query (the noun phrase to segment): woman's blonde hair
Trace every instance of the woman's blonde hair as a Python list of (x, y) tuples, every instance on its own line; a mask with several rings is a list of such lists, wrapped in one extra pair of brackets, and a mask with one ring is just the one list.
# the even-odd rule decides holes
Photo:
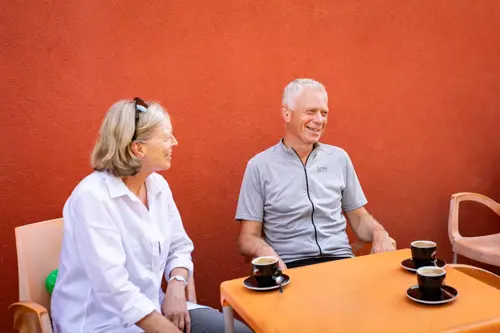
[[(150, 139), (155, 129), (160, 126), (166, 121), (171, 121), (168, 113), (163, 109), (161, 105), (155, 102), (146, 102), (148, 107), (146, 112), (137, 111), (136, 110), (134, 101), (121, 100), (112, 105), (106, 114), (101, 126), (98, 139), (94, 147), (91, 157), (91, 166), (98, 171), (107, 171), (118, 177), (128, 176), (132, 176), (138, 173), (141, 167), (141, 160), (132, 152), (131, 145), (135, 133), (135, 141), (142, 141)], [(136, 129), (135, 121), (137, 112), (139, 113), (139, 118)]]

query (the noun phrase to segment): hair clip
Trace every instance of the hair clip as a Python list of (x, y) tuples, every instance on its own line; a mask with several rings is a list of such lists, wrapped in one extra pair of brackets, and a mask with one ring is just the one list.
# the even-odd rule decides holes
[(143, 112), (147, 112), (148, 108), (148, 106), (141, 98), (135, 97), (134, 99), (135, 105), (135, 109), (138, 111)]

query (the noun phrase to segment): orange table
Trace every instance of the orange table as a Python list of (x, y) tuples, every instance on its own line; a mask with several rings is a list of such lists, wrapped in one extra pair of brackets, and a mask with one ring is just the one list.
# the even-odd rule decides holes
[(438, 332), (466, 324), (500, 317), (500, 291), (452, 268), (447, 268), (447, 275), (445, 283), (457, 289), (459, 294), (456, 300), (445, 305), (433, 306), (417, 304), (406, 297), (406, 291), (409, 287), (417, 284), (416, 274), (405, 271), (400, 265), (401, 261), (411, 256), (409, 249), (392, 252), (365, 256), (292, 269), (284, 272), (291, 277), (291, 282), (285, 287), (282, 295), (278, 291), (258, 292), (246, 289), (243, 285), (243, 278), (221, 283), (221, 297), (226, 323), (226, 332), (232, 332), (233, 326), (232, 311), (233, 307), (256, 333), (267, 332), (277, 333), (360, 332)]

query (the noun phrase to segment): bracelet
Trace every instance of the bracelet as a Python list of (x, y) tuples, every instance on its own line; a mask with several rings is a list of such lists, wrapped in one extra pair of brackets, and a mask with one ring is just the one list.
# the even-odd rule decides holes
[(169, 284), (172, 280), (180, 281), (183, 282), (184, 286), (187, 286), (187, 282), (185, 278), (183, 276), (179, 275), (175, 275), (171, 277), (170, 277), (168, 281)]

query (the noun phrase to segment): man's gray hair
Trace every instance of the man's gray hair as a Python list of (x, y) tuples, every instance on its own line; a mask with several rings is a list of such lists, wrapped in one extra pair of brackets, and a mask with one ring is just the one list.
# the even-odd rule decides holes
[(298, 78), (288, 84), (285, 88), (283, 93), (282, 102), (282, 106), (287, 106), (293, 109), (296, 97), (305, 89), (303, 88), (309, 87), (315, 90), (322, 92), (325, 96), (326, 100), (328, 100), (328, 96), (325, 87), (319, 82), (315, 80), (307, 78)]

